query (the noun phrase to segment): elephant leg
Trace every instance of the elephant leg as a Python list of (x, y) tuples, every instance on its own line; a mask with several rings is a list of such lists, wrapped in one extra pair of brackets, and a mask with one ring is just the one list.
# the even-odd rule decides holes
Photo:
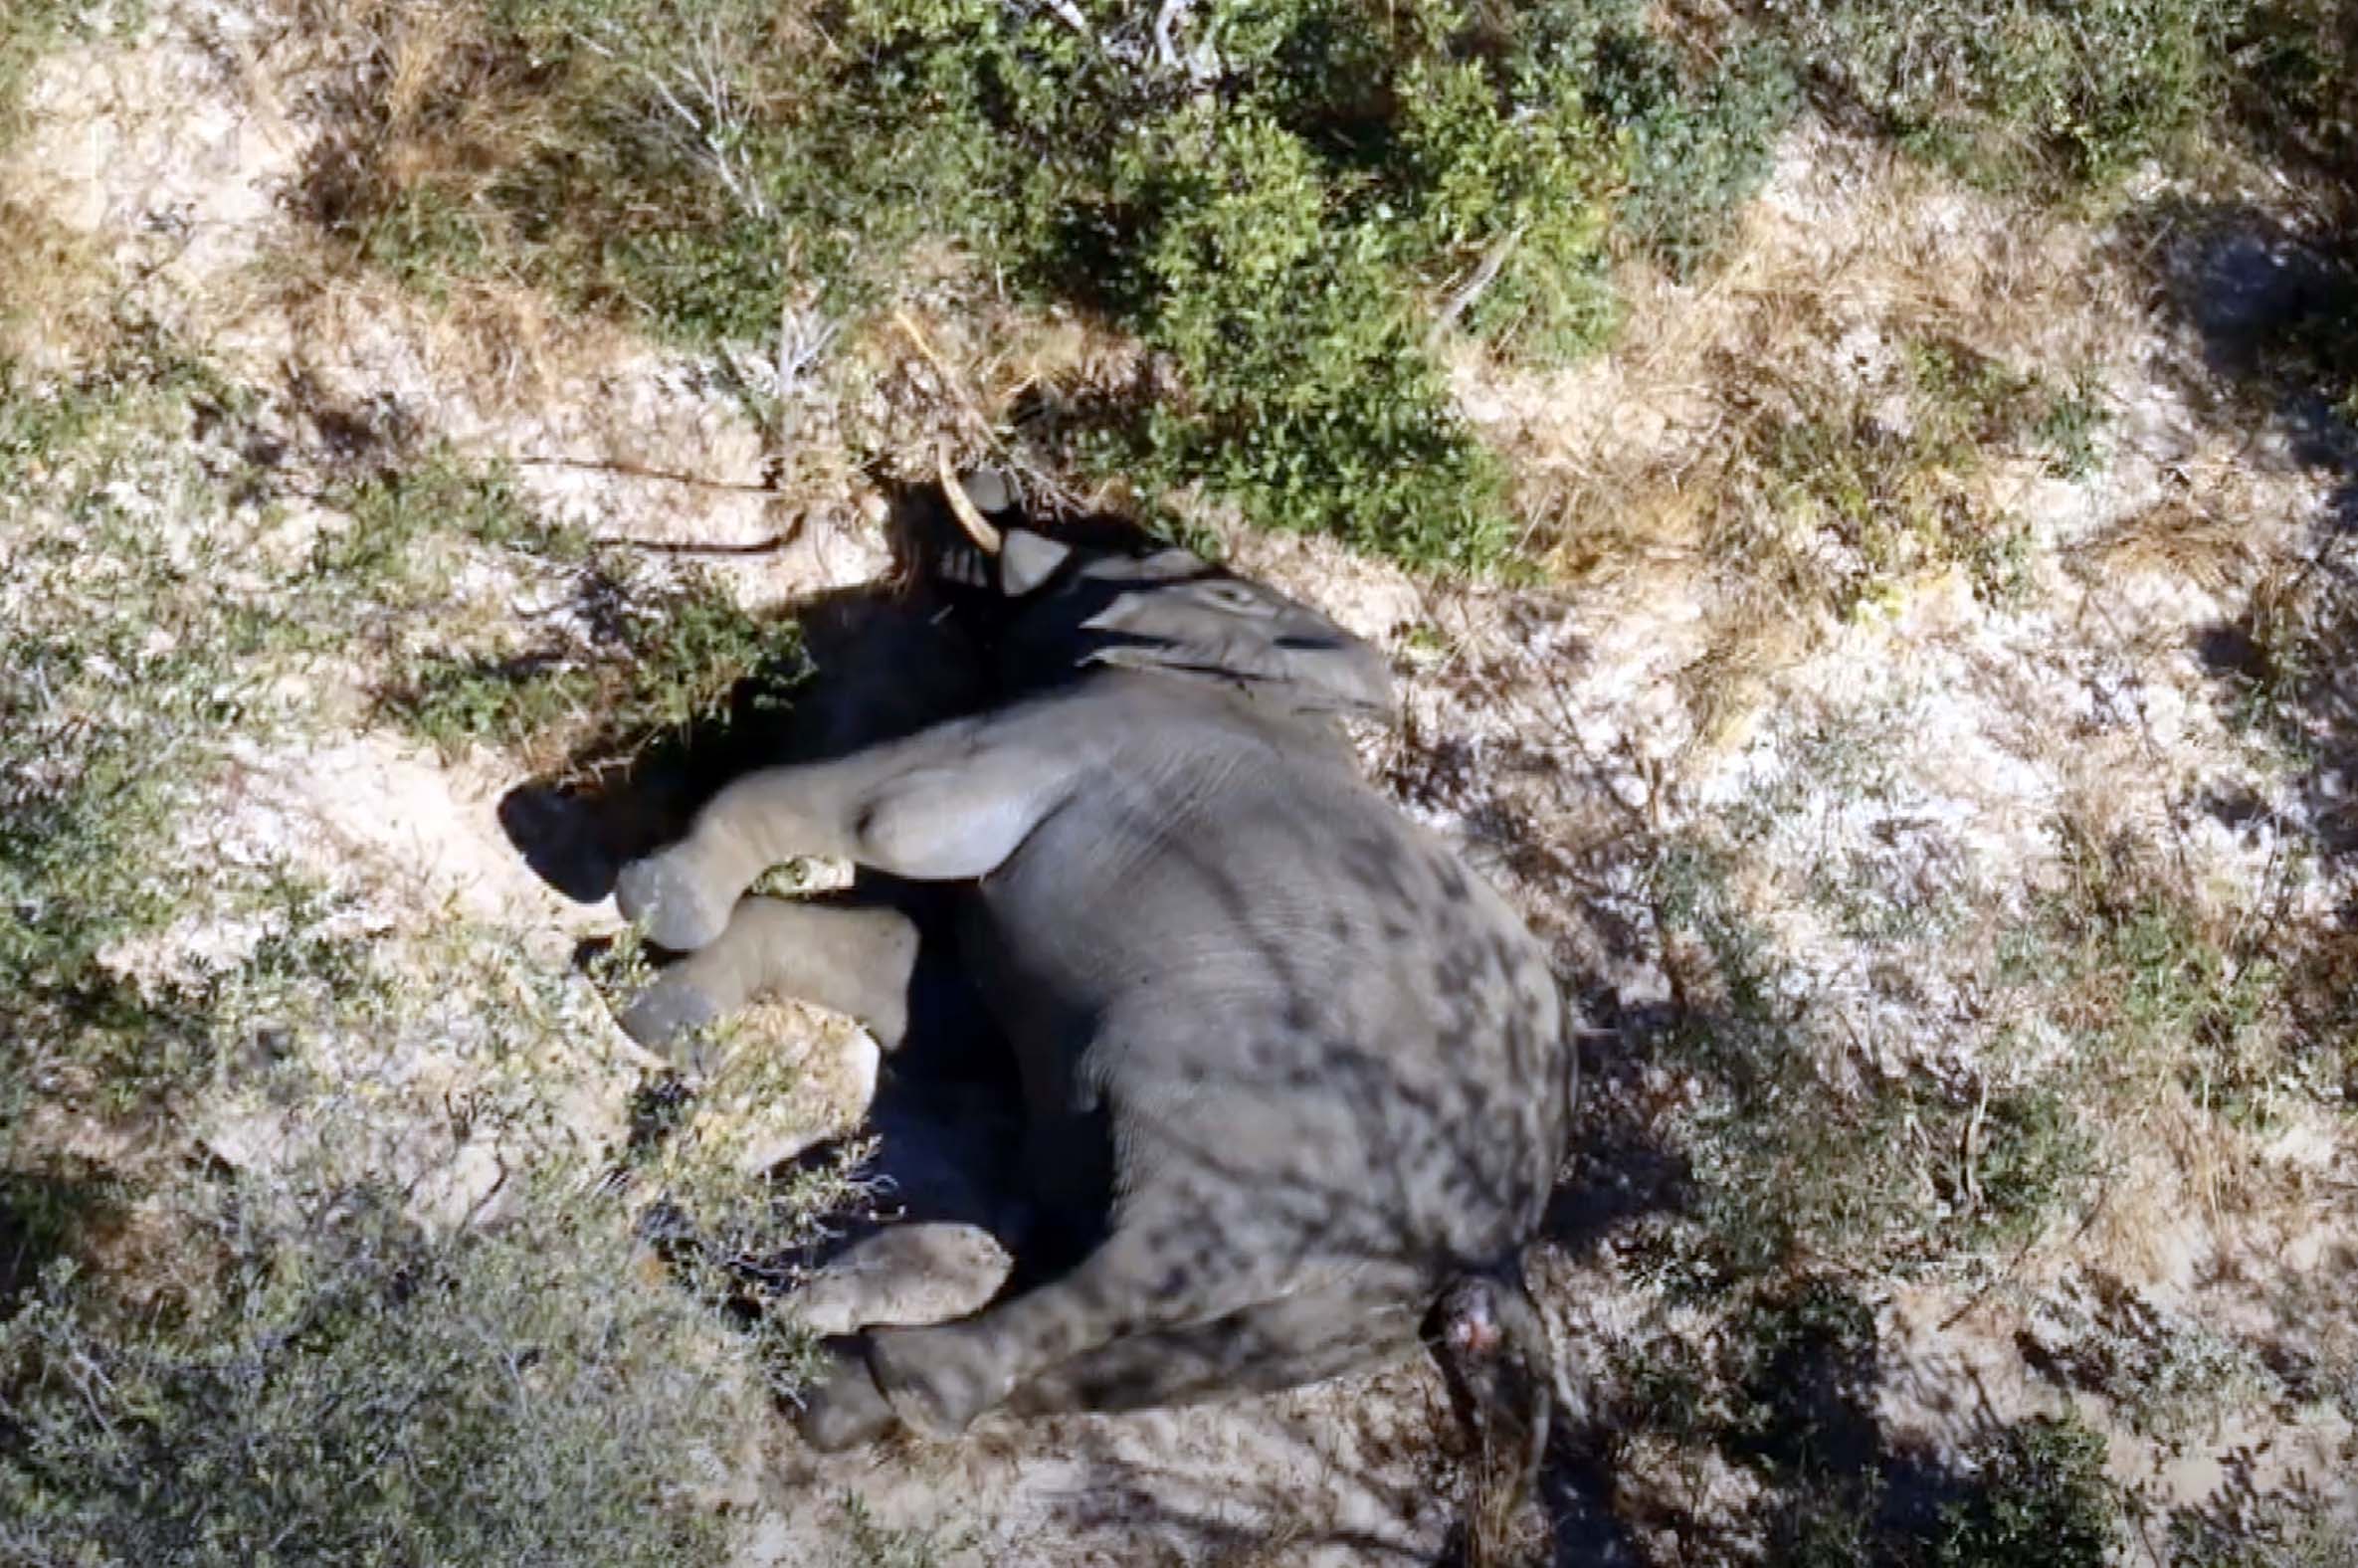
[(719, 936), (739, 895), (766, 868), (805, 856), (840, 859), (914, 882), (974, 880), (997, 868), (1066, 797), (1082, 762), (1062, 733), (1044, 732), (1036, 710), (1019, 709), (951, 722), (839, 760), (761, 770), (731, 783), (706, 804), (684, 840), (624, 868), (615, 885), (618, 905), (657, 944), (679, 952), (699, 949)]
[(876, 1386), (901, 1421), (929, 1437), (951, 1437), (1041, 1374), (1122, 1337), (1226, 1314), (1275, 1296), (1281, 1281), (1232, 1252), (1206, 1249), (1200, 1225), (1138, 1225), (1131, 1216), (1072, 1271), (963, 1319), (934, 1326), (878, 1330), (868, 1336), (868, 1369)]
[[(799, 1429), (813, 1447), (830, 1452), (881, 1437), (903, 1420), (933, 1435), (946, 1435), (994, 1404), (1029, 1417), (1076, 1411), (1110, 1412), (1174, 1405), (1300, 1386), (1405, 1356), (1419, 1345), (1420, 1314), (1414, 1293), (1386, 1288), (1365, 1275), (1304, 1288), (1195, 1322), (1131, 1328), (1022, 1378), (1002, 1397), (991, 1399), (989, 1378), (1005, 1364), (972, 1353), (970, 1334), (1003, 1312), (1048, 1305), (1051, 1318), (1067, 1309), (1063, 1302), (1037, 1303), (1025, 1296), (964, 1323), (871, 1335), (865, 1363), (855, 1351), (838, 1349), (830, 1374), (805, 1406)], [(1054, 1285), (1032, 1294), (1053, 1296)]]
[(1111, 1412), (1176, 1405), (1297, 1387), (1403, 1357), (1418, 1347), (1418, 1313), (1404, 1301), (1371, 1299), (1363, 1284), (1295, 1292), (1207, 1322), (1126, 1335), (1048, 1370), (1017, 1389), (1006, 1405), (1016, 1414), (1036, 1416), (1075, 1411)]
[(847, 1014), (868, 1028), (886, 1051), (899, 1044), (907, 1028), (909, 987), (920, 947), (917, 927), (905, 914), (887, 905), (792, 900), (750, 895), (739, 900), (718, 937), (669, 967), (621, 1013), (620, 1024), (638, 1043), (667, 1054), (696, 1029), (765, 996), (786, 996)]

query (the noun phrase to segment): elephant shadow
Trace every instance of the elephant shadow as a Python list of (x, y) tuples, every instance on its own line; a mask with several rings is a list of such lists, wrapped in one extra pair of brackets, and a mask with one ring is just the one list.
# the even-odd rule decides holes
[[(1000, 595), (937, 485), (886, 487), (892, 567), (874, 583), (822, 592), (778, 612), (798, 625), (807, 671), (751, 671), (714, 715), (658, 737), (600, 733), (552, 770), (516, 784), (500, 801), (497, 820), (516, 853), (541, 880), (575, 903), (595, 904), (611, 896), (621, 868), (684, 835), (696, 809), (724, 783), (756, 767), (820, 761), (855, 753), (988, 706)], [(1045, 1213), (1029, 1201), (1021, 1167), (1022, 1093), (1015, 1057), (963, 972), (954, 935), (961, 889), (896, 880), (860, 868), (849, 887), (819, 897), (894, 907), (921, 933), (903, 1041), (884, 1059), (858, 1143), (871, 1150), (858, 1166), (863, 1200), (823, 1219), (824, 1242), (745, 1265), (750, 1281), (784, 1286), (887, 1223), (941, 1221), (987, 1230), (1019, 1260), (1009, 1290), (1054, 1272), (1086, 1244), (1086, 1217)], [(637, 1145), (668, 1134), (688, 1093), (677, 1078), (649, 1083), (634, 1118)], [(1058, 536), (1110, 544), (1144, 537), (1131, 521), (1102, 515), (1057, 519)], [(786, 1179), (796, 1167), (841, 1168), (855, 1140), (847, 1135), (814, 1144), (774, 1174)], [(585, 942), (576, 959), (590, 969), (610, 941)], [(1001, 526), (1030, 520), (1012, 504), (988, 514)], [(783, 683), (792, 688), (786, 705), (770, 700)]]

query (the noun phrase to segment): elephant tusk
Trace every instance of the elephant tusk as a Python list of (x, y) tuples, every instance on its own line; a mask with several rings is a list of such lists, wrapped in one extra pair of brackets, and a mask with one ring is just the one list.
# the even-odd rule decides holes
[(980, 549), (995, 557), (1001, 552), (1003, 540), (999, 530), (986, 520), (951, 470), (946, 446), (937, 447), (937, 474), (944, 496), (960, 526)]

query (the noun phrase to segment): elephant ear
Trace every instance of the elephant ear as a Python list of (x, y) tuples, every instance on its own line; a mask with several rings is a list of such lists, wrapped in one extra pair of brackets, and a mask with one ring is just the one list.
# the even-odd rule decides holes
[(1207, 571), (1197, 561), (1194, 576), (1181, 581), (1152, 583), (1119, 594), (1080, 626), (1098, 641), (1081, 655), (1081, 663), (1226, 679), (1269, 693), (1273, 699), (1305, 709), (1388, 715), (1394, 705), (1389, 666), (1379, 650), (1313, 610), (1262, 584)]

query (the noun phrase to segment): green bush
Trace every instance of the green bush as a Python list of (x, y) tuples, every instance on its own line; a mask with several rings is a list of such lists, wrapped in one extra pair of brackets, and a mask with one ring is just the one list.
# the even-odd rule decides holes
[(2001, 187), (2034, 188), (2055, 180), (2089, 186), (2107, 185), (2145, 159), (2165, 153), (2217, 108), (2215, 64), (2245, 0), (2003, 0), (1995, 6), (1948, 0), (1896, 8), (1864, 0), (1803, 0), (1776, 15), (1798, 54), (1818, 64), (1840, 89), (1903, 141), (1972, 178)]
[(1681, 1449), (1710, 1448), (1748, 1470), (1760, 1485), (1746, 1518), (1726, 1522), (1722, 1540), (1684, 1536), (1681, 1544), (1710, 1561), (1737, 1555), (1787, 1568), (2101, 1568), (2120, 1541), (2121, 1501), (2105, 1474), (2105, 1441), (2073, 1418), (2039, 1417), (1987, 1429), (1959, 1451), (1934, 1453), (1889, 1441), (1878, 1418), (1886, 1372), (1873, 1311), (1855, 1276), (1821, 1270), (1793, 1274), (1732, 1297), (1733, 1310), (1700, 1343), (1667, 1334), (1614, 1353), (1612, 1430), (1617, 1441), (1668, 1439)]
[(0, 1328), (0, 1560), (65, 1564), (237, 1565), (469, 1563), (598, 1565), (719, 1560), (727, 1526), (702, 1495), (719, 1489), (742, 1423), (757, 1418), (761, 1377), (715, 1337), (700, 1306), (639, 1270), (625, 1218), (543, 1193), (504, 1227), (434, 1238), (403, 1220), (391, 1193), (350, 1189), (307, 1194), (226, 1191), (199, 1221), (220, 1243), (219, 1282), (161, 1309), (135, 1310), (65, 1268)]
[(1785, 49), (1772, 39), (1754, 38), (1732, 43), (1704, 70), (1687, 66), (1668, 44), (1633, 20), (1602, 41), (1590, 95), (1591, 108), (1609, 123), (1624, 128), (1628, 146), (1628, 182), (1616, 213), (1617, 225), (1678, 274), (1689, 274), (1712, 255), (1734, 210), (1757, 191), (1768, 175), (1775, 136), (1788, 124), (1798, 103), (1797, 86)]
[(497, 0), (477, 14), (475, 36), (440, 56), (447, 91), (397, 104), (382, 81), (361, 97), (351, 157), (322, 167), (311, 207), (368, 258), (432, 293), (443, 275), (512, 271), (581, 305), (617, 311), (697, 349), (767, 346), (787, 309), (859, 310), (894, 298), (906, 261), (943, 241), (1032, 294), (1102, 310), (1155, 350), (1158, 372), (1136, 397), (1093, 400), (1074, 455), (1126, 469), (1155, 496), (1198, 485), (1267, 525), (1327, 530), (1422, 563), (1475, 568), (1498, 559), (1509, 538), (1499, 467), (1458, 417), (1432, 350), (1442, 320), (1518, 359), (1559, 362), (1593, 347), (1615, 320), (1604, 261), (1618, 193), (1627, 189), (1649, 245), (1688, 262), (1706, 251), (1719, 217), (1757, 182), (1786, 99), (1765, 50), (1737, 49), (1700, 71), (1651, 35), (1635, 0), (1567, 0), (1513, 12), (1444, 0), (1298, 0), (1186, 12), (1175, 37), (1157, 37), (1154, 13), (1108, 0), (1050, 8), (954, 0), (851, 0), (817, 24), (739, 0), (693, 7), (672, 1)]
[(2106, 1445), (2102, 1437), (2070, 1417), (2034, 1419), (2001, 1432), (1977, 1454), (1977, 1485), (1966, 1497), (1945, 1507), (1929, 1559), (1935, 1568), (2102, 1568), (2120, 1542), (2119, 1507), (2105, 1473)]
[(1322, 529), (1418, 561), (1474, 566), (1493, 561), (1505, 543), (1498, 469), (1457, 420), (1405, 294), (1387, 269), (1386, 235), (1374, 224), (1338, 222), (1317, 162), (1298, 139), (1269, 121), (1205, 114), (1203, 164), (1139, 163), (1135, 191), (1163, 214), (1139, 263), (1151, 289), (1139, 319), (1147, 339), (1168, 353), (1181, 383), (1174, 397), (1151, 405), (1120, 451), (1154, 484), (1173, 487), (1195, 478), (1271, 525)]

